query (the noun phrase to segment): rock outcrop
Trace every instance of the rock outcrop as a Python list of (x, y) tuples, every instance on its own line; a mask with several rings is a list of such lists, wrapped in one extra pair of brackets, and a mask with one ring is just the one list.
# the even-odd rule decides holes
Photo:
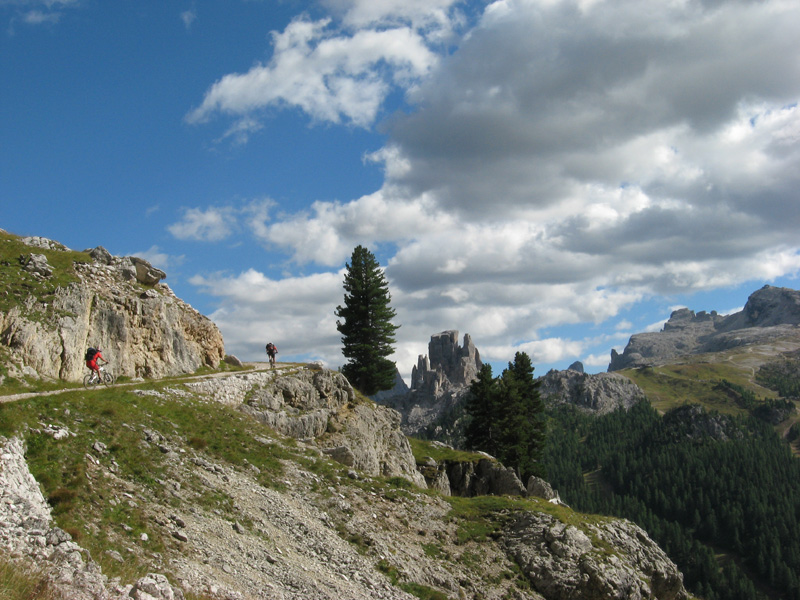
[(241, 374), (221, 380), (212, 379), (187, 384), (189, 388), (228, 405), (235, 406), (282, 434), (296, 439), (311, 440), (327, 454), (342, 464), (374, 476), (399, 476), (425, 488), (424, 478), (418, 471), (408, 440), (400, 429), (400, 415), (392, 409), (357, 399), (354, 389), (342, 374), (325, 369), (300, 369), (294, 372), (275, 376), (271, 373)]
[(468, 334), (464, 335), (463, 347), (458, 344), (458, 331), (448, 330), (431, 336), (428, 348), (429, 352), (427, 356), (420, 355), (416, 366), (412, 368), (412, 377), (411, 390), (421, 396), (438, 397), (446, 393), (469, 385), (477, 376), (482, 364), (479, 353)]
[(716, 311), (696, 313), (685, 308), (674, 311), (660, 332), (633, 334), (622, 354), (612, 350), (608, 371), (647, 366), (655, 366), (680, 356), (723, 351), (742, 346), (761, 344), (780, 339), (791, 338), (800, 346), (800, 292), (787, 288), (765, 286), (751, 295), (742, 311), (726, 316), (719, 315)]
[(625, 520), (607, 520), (588, 526), (588, 531), (567, 524), (546, 513), (522, 513), (508, 529), (502, 539), (506, 548), (532, 583), (533, 587), (546, 598), (562, 600), (577, 598), (584, 600), (598, 600), (612, 598), (631, 600), (684, 600), (689, 597), (684, 588), (682, 575), (666, 555), (640, 528)]
[[(409, 391), (375, 399), (380, 403), (396, 409), (402, 416), (402, 429), (408, 435), (418, 435), (421, 431), (434, 427), (451, 411), (459, 412), (464, 394), (477, 375), (483, 364), (480, 358), (480, 354), (468, 334), (464, 334), (463, 345), (458, 344), (459, 331), (449, 330), (431, 336), (428, 347), (429, 355), (420, 355), (416, 366), (412, 368), (412, 383)], [(438, 437), (453, 442), (446, 433)]]
[(567, 403), (574, 405), (583, 410), (598, 414), (605, 414), (618, 408), (627, 409), (645, 398), (644, 392), (628, 378), (615, 373), (588, 374), (572, 369), (561, 371), (552, 370), (539, 379), (541, 383), (540, 392), (543, 400), (550, 405)]
[[(73, 262), (73, 281), (41, 296), (32, 293), (0, 314), (0, 346), (8, 349), (8, 368), (11, 375), (23, 375), (77, 381), (85, 375), (84, 354), (88, 346), (101, 347), (104, 357), (112, 362), (114, 374), (132, 377), (160, 377), (192, 372), (203, 366), (217, 367), (225, 355), (222, 335), (214, 323), (174, 295), (168, 286), (161, 281), (166, 275), (139, 257), (112, 257), (105, 249), (99, 247), (87, 252), (91, 262)], [(35, 277), (44, 278), (48, 263), (31, 254), (22, 261), (20, 269), (34, 269)], [(26, 238), (21, 241), (50, 252), (72, 252), (57, 243), (43, 238)]]
[(430, 489), (434, 489), (447, 496), (472, 497), (486, 495), (517, 496), (527, 496), (526, 488), (519, 479), (513, 469), (506, 467), (486, 454), (487, 457), (476, 461), (443, 461), (439, 462), (430, 457), (416, 466), (424, 477), (425, 482)]

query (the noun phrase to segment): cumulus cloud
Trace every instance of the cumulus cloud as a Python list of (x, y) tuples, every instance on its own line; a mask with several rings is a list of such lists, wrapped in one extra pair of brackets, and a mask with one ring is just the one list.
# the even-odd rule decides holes
[[(259, 221), (258, 238), (288, 253), (297, 263), (337, 269), (358, 242), (390, 249), (386, 268), (398, 313), (398, 355), (424, 353), (426, 339), (440, 329), (458, 328), (484, 341), (480, 350), (499, 361), (521, 348), (540, 361), (585, 357), (588, 365), (600, 363), (597, 338), (540, 336), (541, 329), (567, 324), (598, 324), (619, 316), (626, 309), (653, 296), (722, 288), (800, 272), (800, 201), (800, 64), (796, 59), (796, 39), (800, 26), (800, 5), (782, 0), (666, 3), (499, 0), (488, 5), (475, 26), (449, 51), (436, 56), (428, 34), (456, 21), (457, 2), (326, 1), (343, 25), (298, 19), (275, 37), (271, 62), (219, 79), (188, 118), (196, 123), (221, 112), (248, 119), (264, 107), (297, 106), (316, 119), (370, 126), (391, 85), (405, 89), (411, 107), (386, 122), (387, 144), (367, 157), (384, 165), (385, 182), (380, 190), (347, 202), (317, 202), (307, 210)], [(233, 316), (232, 300), (221, 304)], [(340, 293), (329, 292), (334, 306)]]
[(148, 261), (157, 268), (164, 270), (182, 265), (186, 259), (185, 255), (171, 255), (161, 250), (157, 245), (153, 245), (148, 250), (130, 253), (129, 255), (138, 257)]
[(220, 241), (231, 235), (235, 226), (235, 217), (231, 208), (227, 207), (211, 207), (207, 209), (191, 208), (185, 209), (181, 221), (169, 226), (168, 230), (177, 238), (182, 240), (215, 241)]
[(225, 333), (226, 351), (241, 356), (263, 356), (265, 343), (271, 340), (277, 345), (281, 356), (303, 357), (309, 360), (322, 360), (326, 365), (335, 366), (342, 363), (340, 337), (336, 328), (335, 307), (342, 302), (343, 271), (279, 279), (272, 279), (253, 269), (237, 274), (215, 274), (193, 277), (190, 282), (210, 294), (220, 298), (220, 308), (209, 316)]
[(382, 191), (347, 203), (325, 202), (314, 202), (309, 211), (286, 217), (261, 230), (262, 239), (292, 252), (294, 260), (301, 263), (312, 262), (327, 266), (340, 265), (358, 244), (370, 246), (381, 243), (397, 243), (412, 239), (447, 225), (451, 220), (444, 214), (436, 214), (430, 201), (424, 196), (410, 200), (396, 199)]
[(383, 101), (394, 85), (404, 84), (427, 73), (436, 61), (436, 55), (429, 50), (420, 35), (408, 27), (360, 30), (350, 35), (342, 35), (332, 28), (330, 19), (314, 21), (298, 17), (282, 32), (273, 32), (273, 57), (267, 64), (255, 64), (248, 72), (225, 75), (207, 91), (201, 104), (186, 116), (190, 123), (204, 122), (217, 112), (248, 118), (268, 107), (288, 105), (299, 108), (315, 120), (337, 123), (345, 122), (364, 127), (373, 123)]

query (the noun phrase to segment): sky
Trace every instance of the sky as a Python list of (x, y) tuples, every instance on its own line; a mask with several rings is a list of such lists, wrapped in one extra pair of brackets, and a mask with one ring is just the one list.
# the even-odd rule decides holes
[(319, 360), (333, 369), (344, 363), (334, 309), (342, 303), (344, 270), (356, 245), (370, 248), (385, 269), (398, 329), (394, 359), (406, 381), (432, 335), (448, 329), (470, 334), (483, 359), (499, 372), (520, 350), (530, 355), (538, 375), (581, 361), (587, 372), (606, 371), (612, 348), (622, 351), (632, 333), (658, 330), (676, 307), (729, 313), (741, 309), (751, 293), (766, 284), (796, 288), (800, 262), (800, 3), (795, 0), (496, 0), (0, 0), (0, 227), (15, 234), (49, 237), (77, 250), (102, 246), (117, 256), (137, 255), (165, 271), (172, 291), (218, 323), (228, 352), (244, 360), (264, 360), (267, 340), (279, 346), (279, 360)]

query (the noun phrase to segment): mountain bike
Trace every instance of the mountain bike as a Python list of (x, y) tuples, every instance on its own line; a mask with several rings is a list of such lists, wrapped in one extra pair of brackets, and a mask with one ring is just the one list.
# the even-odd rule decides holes
[(93, 371), (85, 376), (83, 380), (84, 387), (88, 388), (93, 386), (102, 384), (108, 386), (114, 382), (114, 378), (112, 374), (105, 370), (104, 366), (99, 366), (99, 374)]

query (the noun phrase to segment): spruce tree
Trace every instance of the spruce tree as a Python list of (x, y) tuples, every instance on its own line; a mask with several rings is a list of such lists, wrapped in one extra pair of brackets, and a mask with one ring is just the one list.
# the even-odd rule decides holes
[(392, 389), (395, 379), (396, 365), (387, 358), (393, 353), (394, 333), (400, 327), (391, 323), (396, 313), (390, 306), (390, 295), (384, 274), (374, 255), (367, 249), (359, 245), (354, 249), (344, 277), (344, 305), (336, 307), (337, 329), (342, 334), (343, 354), (349, 361), (342, 367), (342, 372), (354, 386), (366, 395), (372, 395), (381, 390)]
[(465, 444), (467, 448), (486, 452), (499, 459), (504, 465), (513, 467), (524, 482), (531, 475), (545, 476), (545, 471), (542, 456), (545, 440), (544, 406), (539, 393), (539, 383), (533, 378), (533, 367), (527, 354), (518, 352), (499, 378), (493, 378), (490, 365), (484, 365), (477, 378), (472, 384), (465, 409), (470, 418), (465, 429)]
[(499, 427), (496, 381), (492, 374), (492, 367), (488, 363), (482, 365), (477, 378), (471, 383), (464, 409), (469, 417), (464, 431), (466, 447), (483, 451), (496, 457), (498, 451)]
[(545, 438), (544, 406), (539, 393), (540, 384), (533, 376), (534, 369), (528, 354), (517, 351), (514, 360), (502, 374), (500, 379), (501, 401), (504, 406), (500, 429), (502, 433), (500, 459), (503, 463), (514, 467), (524, 482), (532, 475), (542, 476), (546, 474), (542, 460)]

